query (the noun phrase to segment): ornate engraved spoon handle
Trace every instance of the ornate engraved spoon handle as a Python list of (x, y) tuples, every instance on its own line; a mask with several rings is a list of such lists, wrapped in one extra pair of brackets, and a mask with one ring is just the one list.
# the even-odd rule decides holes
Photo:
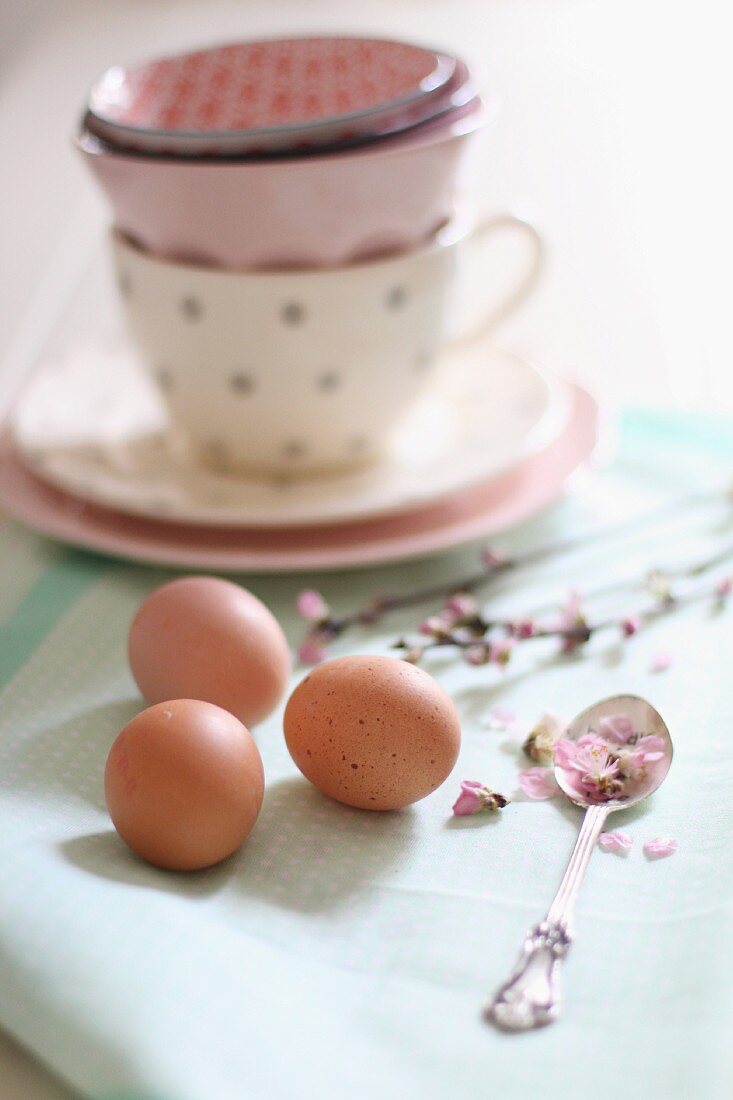
[(559, 1014), (561, 1000), (560, 996), (559, 965), (570, 946), (572, 935), (572, 918), (579, 890), (590, 858), (609, 811), (606, 806), (591, 806), (586, 811), (576, 843), (561, 884), (544, 920), (531, 929), (524, 943), (518, 962), (509, 977), (497, 991), (485, 1011), (485, 1017), (506, 1031), (527, 1030), (553, 1022)]

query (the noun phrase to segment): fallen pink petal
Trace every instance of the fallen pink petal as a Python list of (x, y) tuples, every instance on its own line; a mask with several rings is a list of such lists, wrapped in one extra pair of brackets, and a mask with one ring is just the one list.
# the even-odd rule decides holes
[(297, 598), (297, 609), (300, 615), (308, 621), (315, 622), (320, 621), (328, 616), (328, 607), (324, 599), (320, 593), (315, 590), (306, 589), (300, 592)]
[(599, 846), (604, 851), (624, 854), (631, 850), (633, 843), (633, 839), (629, 834), (619, 830), (602, 832), (599, 837)]
[(453, 814), (457, 816), (466, 816), (481, 811), (481, 801), (479, 793), (483, 785), (476, 781), (466, 780), (461, 783), (461, 792), (458, 797), (452, 808)]
[(666, 652), (659, 652), (652, 657), (650, 664), (650, 671), (652, 672), (659, 673), (668, 670), (672, 663), (672, 655)]
[(646, 842), (643, 846), (643, 851), (647, 858), (652, 860), (664, 858), (672, 855), (677, 851), (678, 843), (673, 837), (658, 837)]
[(481, 560), (484, 566), (488, 568), (498, 568), (506, 564), (507, 560), (506, 554), (497, 547), (487, 547), (482, 551)]
[(464, 659), (467, 663), (473, 666), (480, 666), (489, 663), (489, 647), (484, 643), (477, 643), (466, 648), (463, 653)]
[(560, 789), (550, 768), (545, 768), (537, 766), (521, 771), (518, 777), (519, 788), (529, 798), (533, 800), (543, 800), (551, 798), (557, 795)]
[(491, 644), (490, 649), (490, 661), (502, 667), (506, 666), (511, 658), (512, 653), (515, 643), (514, 638), (506, 638)]
[(526, 640), (535, 636), (538, 630), (537, 624), (531, 619), (523, 619), (509, 624), (514, 637), (520, 640)]
[(328, 655), (328, 650), (323, 644), (313, 639), (303, 641), (298, 650), (298, 659), (301, 664), (306, 665), (316, 665), (327, 659)]
[(555, 628), (568, 634), (562, 640), (562, 652), (566, 654), (572, 654), (589, 640), (591, 635), (585, 615), (582, 608), (580, 594), (572, 588), (568, 593), (564, 604), (561, 609)]
[(508, 804), (508, 800), (504, 796), (493, 791), (484, 784), (471, 780), (463, 780), (461, 784), (461, 792), (451, 810), (455, 816), (467, 816), (482, 812), (492, 812), (503, 808)]
[(478, 615), (478, 606), (475, 600), (469, 594), (458, 593), (448, 599), (445, 605), (445, 610), (451, 614), (459, 618), (464, 619)]
[(641, 628), (643, 624), (641, 617), (638, 615), (632, 615), (621, 620), (620, 625), (623, 635), (628, 638), (636, 634)]
[(504, 727), (512, 723), (516, 720), (516, 713), (510, 708), (498, 705), (491, 708), (487, 714), (491, 724), (495, 724)]
[(598, 724), (598, 732), (600, 736), (609, 741), (619, 745), (623, 745), (628, 743), (635, 733), (633, 725), (628, 717), (620, 714), (603, 717)]
[(442, 638), (449, 634), (451, 630), (452, 624), (447, 618), (440, 616), (432, 616), (420, 623), (419, 631), (422, 635), (437, 638)]
[(526, 755), (541, 765), (547, 765), (553, 762), (555, 746), (558, 741), (566, 731), (566, 725), (557, 715), (551, 712), (545, 712), (528, 733), (523, 745), (523, 750)]
[(644, 763), (660, 761), (664, 756), (666, 749), (666, 743), (663, 737), (652, 735), (648, 735), (641, 738), (636, 742), (635, 751), (642, 754)]

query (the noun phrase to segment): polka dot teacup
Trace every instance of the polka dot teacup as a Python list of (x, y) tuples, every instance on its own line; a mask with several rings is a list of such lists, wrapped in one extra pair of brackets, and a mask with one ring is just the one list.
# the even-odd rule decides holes
[(458, 247), (464, 238), (450, 226), (421, 250), (338, 268), (272, 272), (232, 272), (156, 259), (116, 232), (112, 237), (118, 282), (132, 336), (169, 409), (173, 423), (182, 428), (203, 462), (218, 468), (282, 475), (299, 475), (346, 468), (375, 459), (429, 383), (438, 352), (446, 339), (446, 318)]

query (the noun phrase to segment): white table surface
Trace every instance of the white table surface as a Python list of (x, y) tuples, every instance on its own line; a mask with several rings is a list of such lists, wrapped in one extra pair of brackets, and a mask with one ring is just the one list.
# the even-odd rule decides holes
[[(501, 100), (501, 112), (484, 145), (475, 192), (486, 211), (509, 207), (533, 213), (551, 244), (550, 261), (540, 292), (503, 332), (503, 340), (595, 385), (610, 399), (733, 411), (733, 379), (727, 323), (733, 192), (726, 150), (733, 77), (718, 3), (659, 0), (378, 0), (366, 5), (347, 0), (104, 0), (7, 0), (0, 13), (0, 205), (0, 251), (5, 275), (0, 305), (0, 403), (9, 398), (63, 301), (63, 292), (103, 227), (107, 212), (71, 152), (69, 137), (90, 81), (109, 64), (222, 38), (312, 29), (389, 33), (442, 43), (466, 55), (483, 70), (485, 86)], [(7, 1038), (0, 1035), (0, 1094), (4, 1100), (49, 1100), (70, 1095)]]

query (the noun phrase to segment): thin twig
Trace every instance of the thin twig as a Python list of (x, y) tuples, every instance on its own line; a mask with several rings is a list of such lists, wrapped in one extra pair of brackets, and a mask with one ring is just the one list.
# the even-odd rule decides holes
[[(671, 513), (675, 514), (685, 509), (732, 498), (730, 487), (723, 490), (707, 491), (688, 494), (653, 507), (640, 514), (597, 529), (555, 540), (505, 559), (497, 556), (480, 570), (458, 579), (432, 585), (402, 594), (378, 596), (366, 606), (340, 616), (330, 615), (314, 625), (313, 631), (322, 641), (335, 639), (354, 625), (372, 625), (385, 614), (417, 606), (439, 599), (446, 599), (457, 593), (473, 594), (494, 580), (498, 575), (510, 572), (547, 560), (569, 551), (621, 535), (630, 529), (636, 530)], [(723, 561), (731, 553), (727, 549), (719, 555)], [(603, 594), (612, 594), (616, 586), (610, 586)], [(667, 569), (667, 576), (680, 575)]]
[[(410, 643), (400, 638), (393, 647), (412, 655), (411, 660), (419, 660), (424, 652), (438, 648), (453, 648), (464, 651), (473, 651), (475, 658), (472, 663), (506, 663), (508, 652), (502, 650), (499, 659), (492, 657), (491, 646), (493, 632), (504, 631), (511, 644), (543, 638), (558, 638), (569, 653), (588, 642), (595, 634), (612, 628), (624, 630), (626, 634), (635, 633), (639, 627), (662, 617), (681, 607), (707, 600), (723, 601), (731, 593), (731, 583), (727, 581), (701, 587), (686, 593), (673, 593), (668, 583), (671, 578), (684, 579), (702, 576), (733, 557), (733, 544), (714, 554), (686, 566), (658, 572), (659, 593), (651, 606), (641, 608), (623, 618), (611, 617), (589, 622), (578, 609), (576, 620), (569, 625), (563, 622), (558, 625), (535, 625), (538, 616), (557, 609), (556, 605), (534, 612), (532, 616), (520, 620), (511, 618), (488, 620), (478, 616), (456, 621), (442, 629), (438, 620), (430, 641)], [(589, 600), (618, 589), (618, 585), (603, 587), (588, 595)], [(515, 631), (517, 622), (532, 625), (520, 635)], [(627, 626), (634, 622), (633, 630)]]

